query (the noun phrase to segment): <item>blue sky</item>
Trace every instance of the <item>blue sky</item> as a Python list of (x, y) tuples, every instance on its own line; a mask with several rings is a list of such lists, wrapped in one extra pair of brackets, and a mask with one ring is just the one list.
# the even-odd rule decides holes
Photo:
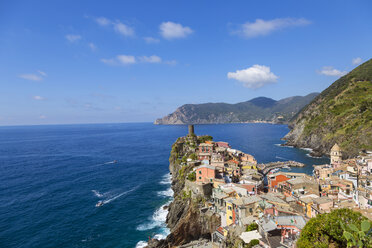
[(188, 103), (221, 102), (236, 103), (260, 96), (276, 99), (322, 91), (343, 74), (372, 57), (372, 1), (366, 1), (131, 1), (65, 1), (0, 1), (0, 125), (129, 122), (151, 121), (174, 111), (178, 106)]

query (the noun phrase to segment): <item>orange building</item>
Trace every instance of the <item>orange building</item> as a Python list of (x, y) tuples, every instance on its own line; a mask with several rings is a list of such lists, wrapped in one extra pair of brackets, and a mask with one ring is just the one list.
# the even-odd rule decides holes
[(275, 193), (278, 183), (286, 181), (290, 179), (291, 178), (289, 178), (284, 175), (280, 174), (278, 175), (277, 175), (271, 178), (268, 177), (269, 181), (268, 184), (270, 191), (274, 191)]

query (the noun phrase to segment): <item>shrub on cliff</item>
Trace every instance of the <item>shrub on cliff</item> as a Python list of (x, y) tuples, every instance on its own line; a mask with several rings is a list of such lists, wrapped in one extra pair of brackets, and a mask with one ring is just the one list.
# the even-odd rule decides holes
[[(350, 209), (338, 209), (326, 214), (321, 214), (316, 217), (311, 219), (305, 226), (301, 232), (300, 238), (297, 242), (297, 248), (314, 247), (324, 248), (333, 247), (347, 247), (348, 241), (344, 235), (344, 231), (343, 227), (353, 225), (360, 227), (362, 222), (367, 219), (358, 212), (356, 212)], [(372, 247), (371, 231), (367, 236), (365, 240), (362, 247)]]
[(203, 136), (199, 136), (198, 139), (198, 143), (205, 143), (205, 141), (212, 141), (213, 139), (213, 137), (209, 135), (205, 135)]
[(192, 173), (188, 174), (187, 178), (188, 180), (193, 182), (196, 181), (196, 172), (190, 172)]

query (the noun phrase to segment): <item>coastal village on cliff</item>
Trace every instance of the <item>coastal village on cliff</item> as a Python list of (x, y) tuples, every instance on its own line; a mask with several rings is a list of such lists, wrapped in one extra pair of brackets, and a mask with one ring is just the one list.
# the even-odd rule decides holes
[[(177, 217), (172, 219), (168, 214), (167, 222), (172, 231), (163, 246), (198, 247), (295, 247), (296, 241), (308, 220), (322, 213), (328, 213), (335, 209), (342, 208), (348, 208), (359, 212), (372, 221), (372, 151), (361, 151), (359, 156), (352, 159), (342, 160), (342, 152), (336, 143), (330, 151), (330, 164), (314, 166), (314, 172), (312, 176), (303, 173), (283, 172), (278, 168), (301, 167), (305, 165), (294, 161), (258, 164), (253, 156), (232, 148), (227, 142), (214, 142), (212, 136), (195, 136), (193, 125), (189, 125), (189, 135), (178, 139), (171, 149), (170, 168), (173, 179), (174, 201), (170, 206), (170, 212), (177, 212)], [(186, 218), (191, 214), (186, 214), (177, 208), (176, 204), (180, 205), (184, 204), (184, 208), (193, 208), (199, 224), (192, 226), (189, 219), (182, 223), (182, 218)], [(159, 241), (150, 239), (149, 246), (159, 246)]]

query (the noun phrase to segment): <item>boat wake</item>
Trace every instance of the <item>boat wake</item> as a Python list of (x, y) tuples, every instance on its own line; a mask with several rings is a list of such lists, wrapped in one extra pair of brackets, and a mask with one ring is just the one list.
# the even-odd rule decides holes
[[(108, 199), (98, 201), (96, 205), (97, 206), (101, 206), (109, 203), (117, 199), (122, 196), (130, 193), (134, 191), (140, 187), (142, 185), (139, 185), (129, 190), (116, 195)], [(102, 198), (106, 195), (104, 194), (99, 193), (99, 191), (93, 190), (92, 191), (97, 197)]]
[(289, 161), (289, 159), (278, 156), (275, 157), (278, 159)]
[(95, 194), (94, 195), (100, 198), (104, 197), (104, 194), (102, 194), (98, 191), (97, 190), (93, 190), (91, 191)]
[(116, 160), (112, 160), (114, 161), (110, 161), (103, 164), (105, 165), (110, 164), (114, 164), (118, 162)]

